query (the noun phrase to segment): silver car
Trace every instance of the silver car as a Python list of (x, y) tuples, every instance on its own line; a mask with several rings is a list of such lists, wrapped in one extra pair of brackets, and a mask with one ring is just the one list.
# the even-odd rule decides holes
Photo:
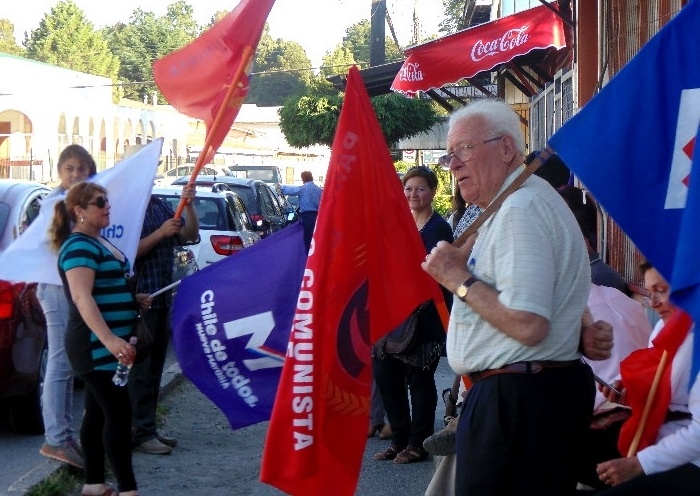
[[(25, 433), (36, 434), (43, 432), (43, 423), (40, 400), (47, 357), (46, 325), (43, 312), (36, 297), (36, 282), (13, 282), (0, 280), (0, 405), (3, 416), (14, 430)], [(29, 226), (38, 215), (41, 199), (50, 193), (51, 189), (39, 183), (18, 180), (0, 179), (0, 254)]]

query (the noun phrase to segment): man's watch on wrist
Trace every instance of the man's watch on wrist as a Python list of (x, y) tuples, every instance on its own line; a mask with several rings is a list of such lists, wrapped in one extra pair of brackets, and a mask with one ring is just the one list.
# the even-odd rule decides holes
[(464, 302), (466, 302), (466, 298), (469, 288), (476, 282), (480, 280), (474, 276), (470, 276), (464, 283), (457, 287), (455, 294), (458, 298)]

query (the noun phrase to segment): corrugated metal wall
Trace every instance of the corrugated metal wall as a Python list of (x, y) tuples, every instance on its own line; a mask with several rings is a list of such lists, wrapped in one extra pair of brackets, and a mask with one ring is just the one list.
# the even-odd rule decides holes
[[(666, 24), (682, 7), (688, 1), (682, 0), (602, 0), (602, 13), (604, 30), (600, 46), (600, 56), (602, 61), (607, 60), (608, 71), (605, 76), (606, 81), (619, 71), (662, 26)], [(630, 240), (612, 220), (604, 215), (603, 230), (600, 237), (600, 247), (607, 262), (622, 274), (625, 279), (637, 285), (642, 285), (637, 268), (642, 256)], [(640, 102), (645, 97), (653, 97), (653, 95), (640, 95)]]

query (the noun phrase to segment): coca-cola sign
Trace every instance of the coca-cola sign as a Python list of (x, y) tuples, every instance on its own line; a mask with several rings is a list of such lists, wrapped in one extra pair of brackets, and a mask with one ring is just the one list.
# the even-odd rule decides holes
[(419, 63), (405, 63), (400, 70), (399, 75), (400, 80), (409, 82), (416, 81), (423, 81), (423, 74), (419, 67)]
[(500, 38), (493, 39), (485, 42), (480, 39), (475, 42), (472, 48), (471, 55), (472, 60), (477, 62), (487, 57), (496, 55), (499, 53), (504, 53), (514, 49), (524, 44), (528, 41), (529, 37), (526, 32), (529, 27), (527, 24), (518, 28), (507, 30)]
[(517, 57), (539, 50), (553, 48), (558, 50), (566, 47), (562, 20), (549, 5), (542, 5), (537, 7), (470, 28), (453, 34), (412, 47), (406, 50), (407, 59), (392, 82), (392, 90), (412, 95), (419, 91), (425, 91), (473, 77), (481, 72), (489, 71), (501, 64), (505, 64)]

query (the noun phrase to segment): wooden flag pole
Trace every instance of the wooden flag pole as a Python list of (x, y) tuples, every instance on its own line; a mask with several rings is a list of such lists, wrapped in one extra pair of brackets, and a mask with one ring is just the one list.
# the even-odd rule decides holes
[[(211, 143), (213, 138), (214, 132), (220, 125), (225, 113), (225, 110), (233, 95), (249, 62), (253, 55), (254, 51), (252, 46), (244, 46), (241, 61), (235, 72), (223, 101), (212, 124), (211, 128), (207, 130), (207, 135), (204, 146), (195, 164), (195, 167), (188, 182), (188, 186), (194, 185), (197, 176), (204, 166), (204, 161), (212, 147)], [(174, 216), (175, 219), (179, 219), (186, 205), (186, 201), (181, 199)]]
[(639, 446), (644, 429), (646, 425), (651, 408), (668, 361), (668, 352), (664, 349), (651, 385), (638, 426), (626, 456), (629, 457), (635, 456)]

